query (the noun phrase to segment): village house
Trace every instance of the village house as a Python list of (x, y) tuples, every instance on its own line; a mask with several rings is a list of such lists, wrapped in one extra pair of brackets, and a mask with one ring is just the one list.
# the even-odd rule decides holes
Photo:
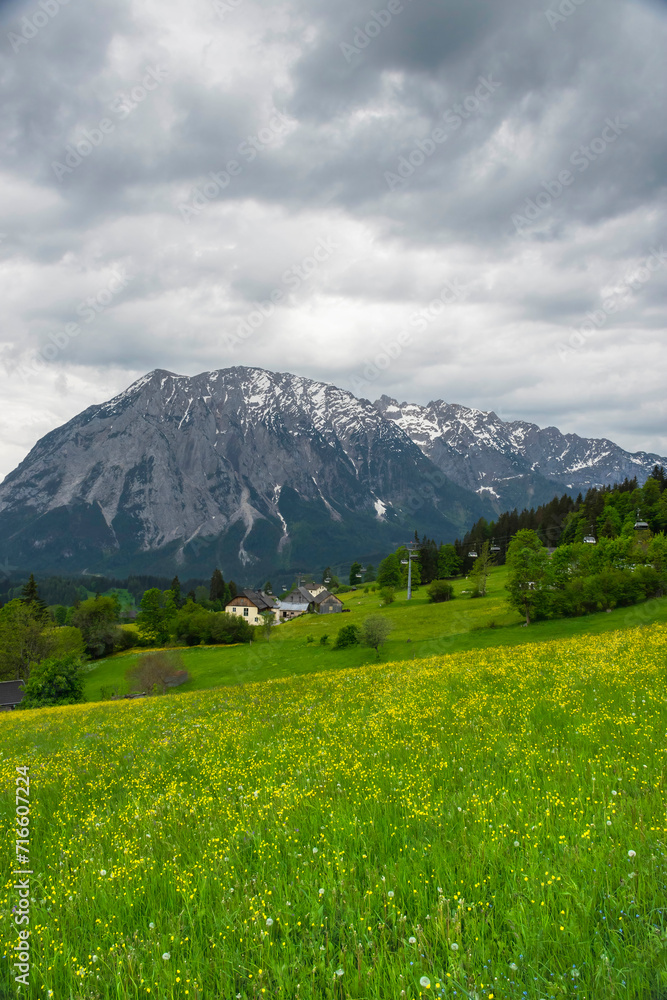
[(312, 589), (301, 586), (297, 588), (283, 599), (281, 603), (286, 605), (290, 604), (301, 608), (312, 613), (336, 613), (342, 611), (343, 607), (342, 601), (330, 592), (323, 586), (318, 585)]
[(225, 606), (225, 612), (243, 617), (251, 625), (263, 625), (262, 613), (269, 610), (275, 614), (277, 603), (274, 598), (259, 591), (244, 589), (242, 593), (231, 599)]
[(276, 623), (288, 620), (309, 612), (324, 614), (336, 613), (343, 610), (343, 605), (339, 598), (332, 594), (323, 586), (315, 586), (313, 591), (301, 586), (283, 598), (277, 599), (263, 592), (246, 589), (226, 604), (225, 609), (227, 613), (242, 616), (250, 625), (260, 625), (264, 623), (262, 613), (268, 610), (273, 612)]

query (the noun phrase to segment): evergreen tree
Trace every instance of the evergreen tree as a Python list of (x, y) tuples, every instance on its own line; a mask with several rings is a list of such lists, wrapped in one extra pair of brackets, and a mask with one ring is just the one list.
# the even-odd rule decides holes
[(229, 593), (230, 595), (229, 600), (231, 600), (237, 596), (239, 592), (237, 586), (233, 580), (229, 580)]
[(23, 586), (21, 594), (21, 599), (24, 604), (29, 606), (36, 618), (43, 621), (49, 618), (48, 610), (45, 604), (41, 599), (39, 594), (39, 590), (33, 575), (31, 572), (28, 582)]
[(424, 536), (419, 544), (419, 559), (422, 583), (428, 584), (438, 577), (438, 549), (435, 541)]
[(362, 567), (360, 563), (355, 561), (352, 565), (350, 569), (349, 580), (350, 586), (357, 586), (361, 582), (362, 576)]
[(211, 578), (209, 592), (209, 599), (212, 601), (223, 601), (226, 594), (226, 585), (222, 574), (219, 568), (216, 568), (213, 573)]
[(177, 608), (181, 607), (183, 602), (181, 594), (181, 585), (177, 574), (172, 581), (170, 588), (174, 596), (174, 603)]
[(34, 578), (34, 576), (31, 572), (28, 582), (22, 587), (22, 596), (21, 598), (24, 603), (32, 603), (39, 600), (39, 594), (38, 587)]

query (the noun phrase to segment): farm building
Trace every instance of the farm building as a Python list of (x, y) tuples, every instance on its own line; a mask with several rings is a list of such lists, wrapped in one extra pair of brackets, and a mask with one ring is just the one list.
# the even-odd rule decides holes
[(277, 603), (274, 598), (261, 592), (245, 589), (242, 593), (230, 600), (225, 607), (226, 613), (242, 616), (252, 625), (263, 624), (262, 613), (269, 610), (275, 613)]
[(9, 681), (0, 682), (0, 711), (7, 711), (14, 710), (24, 697), (23, 680), (11, 680)]

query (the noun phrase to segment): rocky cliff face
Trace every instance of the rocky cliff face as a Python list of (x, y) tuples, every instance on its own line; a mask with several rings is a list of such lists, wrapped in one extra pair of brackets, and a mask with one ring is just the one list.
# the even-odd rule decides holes
[(0, 487), (0, 558), (20, 567), (67, 572), (130, 572), (142, 569), (169, 572), (176, 566), (194, 572), (209, 572), (212, 564), (222, 565), (226, 574), (250, 581), (278, 568), (332, 565), (356, 552), (369, 559), (410, 538), (415, 528), (450, 539), (491, 508), (482, 498), (447, 481), (404, 431), (370, 404), (336, 387), (287, 374), (275, 374), (252, 368), (231, 368), (190, 378), (159, 370), (145, 376), (109, 402), (92, 407), (42, 439)]
[(656, 464), (667, 466), (667, 459), (642, 452), (630, 454), (607, 439), (585, 439), (573, 434), (563, 434), (555, 427), (542, 428), (524, 421), (504, 422), (493, 412), (486, 412), (439, 400), (424, 406), (399, 402), (383, 395), (374, 405), (382, 416), (391, 420), (406, 433), (446, 476), (459, 485), (489, 498), (498, 511), (535, 505), (550, 500), (557, 493), (568, 492), (574, 495), (591, 487), (619, 482), (636, 476), (640, 483), (644, 482)]
[(643, 482), (655, 463), (667, 464), (660, 456), (626, 453), (609, 441), (588, 440), (522, 422), (504, 423), (496, 415), (438, 401), (422, 407), (383, 397), (373, 405), (329, 384), (253, 368), (238, 367), (186, 377), (159, 370), (149, 373), (112, 400), (90, 408), (40, 440), (21, 465), (0, 484), (0, 565), (58, 573), (97, 572), (121, 575), (132, 572), (208, 574), (215, 564), (240, 581), (261, 584), (269, 574), (337, 565), (355, 556), (375, 562), (418, 530), (442, 541), (452, 540), (481, 516), (491, 519), (498, 510), (540, 503), (567, 489), (571, 492), (636, 475)]

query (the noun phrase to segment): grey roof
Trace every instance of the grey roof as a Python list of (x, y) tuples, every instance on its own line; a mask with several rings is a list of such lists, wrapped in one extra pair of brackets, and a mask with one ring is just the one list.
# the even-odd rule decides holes
[(308, 608), (308, 603), (297, 603), (296, 601), (278, 600), (275, 607), (279, 610), (284, 611), (289, 611), (293, 612), (300, 611), (306, 612)]
[(294, 603), (303, 603), (310, 604), (314, 599), (313, 595), (304, 587), (300, 586), (283, 598), (283, 602)]
[(343, 604), (342, 603), (339, 598), (334, 595), (328, 591), (324, 591), (319, 594), (313, 598), (314, 602), (319, 605), (327, 598), (332, 598), (339, 603)]
[[(236, 595), (236, 597), (245, 597), (249, 600), (261, 611), (268, 609), (273, 609), (277, 606), (274, 598), (261, 592), (248, 589), (244, 589), (241, 593)], [(234, 598), (228, 603), (231, 604)]]
[(11, 680), (9, 681), (0, 682), (0, 705), (12, 705), (20, 703), (24, 697), (23, 680)]

